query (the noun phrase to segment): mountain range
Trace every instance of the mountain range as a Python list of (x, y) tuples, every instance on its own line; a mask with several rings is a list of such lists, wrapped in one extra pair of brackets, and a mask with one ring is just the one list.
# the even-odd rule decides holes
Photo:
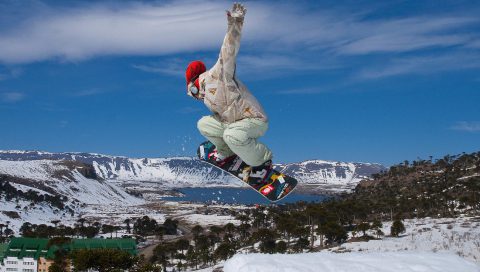
[[(88, 210), (89, 205), (97, 206), (124, 207), (149, 203), (165, 196), (180, 194), (176, 189), (184, 187), (241, 187), (245, 185), (236, 178), (197, 159), (186, 157), (160, 158), (132, 158), (91, 153), (56, 153), (36, 151), (0, 151), (0, 221), (10, 222), (18, 230), (23, 222), (27, 221), (37, 223), (59, 219), (72, 218)], [(304, 190), (311, 194), (337, 193), (351, 190), (362, 180), (386, 169), (382, 165), (371, 163), (352, 163), (310, 160), (298, 163), (280, 164), (274, 166), (279, 170), (300, 180), (298, 190)]]
[[(228, 186), (238, 187), (244, 185), (239, 180), (194, 158), (184, 157), (162, 158), (132, 158), (91, 153), (57, 153), (34, 151), (0, 151), (0, 174), (30, 179), (47, 181), (56, 176), (57, 180), (70, 180), (74, 172), (83, 173), (84, 177), (94, 179), (103, 184), (132, 185), (139, 190), (154, 186), (156, 188), (171, 189), (185, 187), (205, 187)], [(386, 170), (384, 166), (374, 163), (353, 163), (316, 160), (310, 160), (299, 163), (281, 164), (275, 164), (276, 169), (298, 179), (301, 185), (319, 191), (351, 190), (360, 180), (365, 179), (376, 173)], [(69, 163), (70, 167), (53, 167), (64, 164), (68, 162), (76, 162), (78, 167), (71, 167), (75, 164)], [(69, 172), (69, 174), (59, 175), (58, 171)]]

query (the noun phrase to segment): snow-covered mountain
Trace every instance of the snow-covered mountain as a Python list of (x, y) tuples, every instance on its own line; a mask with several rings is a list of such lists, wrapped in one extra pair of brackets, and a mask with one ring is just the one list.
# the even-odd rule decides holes
[(139, 199), (128, 194), (121, 188), (98, 178), (90, 165), (79, 162), (72, 161), (52, 160), (34, 160), (14, 161), (0, 160), (0, 177), (7, 181), (18, 190), (25, 191), (31, 190), (42, 195), (58, 195), (66, 197), (69, 203), (77, 202), (87, 204), (101, 204), (122, 203), (126, 202), (133, 203), (139, 203)]
[(366, 176), (356, 173), (356, 165), (353, 163), (333, 162), (317, 160), (312, 160), (299, 163), (280, 165), (276, 166), (279, 170), (289, 175), (294, 175), (298, 179), (307, 184), (330, 183), (343, 183), (359, 179), (366, 178)]
[(357, 163), (337, 162), (318, 160), (309, 160), (300, 163), (284, 164), (275, 165), (278, 170), (288, 175), (295, 177), (304, 187), (308, 187), (310, 191), (314, 190), (322, 192), (332, 192), (347, 191), (353, 189), (361, 180), (369, 178), (372, 174), (377, 173), (386, 169), (385, 167), (379, 164), (371, 163)]
[(192, 158), (183, 157), (171, 158), (130, 158), (118, 156), (112, 156), (90, 153), (55, 153), (32, 151), (0, 151), (0, 165), (4, 161), (64, 160), (69, 161), (75, 161), (87, 164), (92, 165), (97, 176), (102, 179), (111, 181), (140, 182), (156, 182), (157, 186), (168, 187), (205, 186), (232, 185), (241, 186), (241, 183), (229, 175), (217, 169), (211, 167), (207, 164)]
[[(0, 165), (13, 161), (28, 163), (30, 161), (43, 160), (66, 161), (74, 161), (92, 165), (95, 173), (101, 179), (120, 182), (137, 182), (143, 182), (154, 183), (158, 186), (170, 188), (193, 186), (244, 186), (237, 179), (196, 159), (184, 157), (170, 158), (131, 158), (88, 153), (56, 153), (33, 151), (0, 151)], [(367, 163), (350, 163), (313, 160), (299, 163), (285, 164), (279, 164), (275, 166), (279, 170), (297, 178), (302, 185), (330, 190), (332, 188), (344, 190), (353, 188), (359, 181), (385, 169), (382, 165)], [(12, 175), (18, 175), (17, 170), (9, 171), (4, 167), (0, 167), (0, 172)]]
[(108, 206), (117, 206), (122, 205), (127, 206), (145, 203), (143, 199), (128, 194), (125, 189), (117, 185), (98, 178), (92, 166), (76, 161), (54, 160), (40, 160), (0, 160), (0, 223), (10, 222), (10, 226), (16, 233), (24, 222), (39, 224), (49, 223), (53, 220), (67, 221), (81, 213), (89, 203)]

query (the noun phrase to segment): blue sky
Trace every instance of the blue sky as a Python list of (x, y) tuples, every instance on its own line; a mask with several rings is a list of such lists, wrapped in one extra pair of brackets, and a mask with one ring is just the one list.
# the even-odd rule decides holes
[[(237, 68), (239, 77), (263, 105), (270, 119), (270, 129), (262, 140), (273, 150), (275, 162), (292, 162), (313, 159), (378, 162), (388, 165), (404, 161), (480, 150), (480, 4), (476, 1), (274, 1), (249, 1)], [(205, 106), (185, 95), (184, 69), (191, 60), (202, 59), (209, 67), (215, 62), (226, 28), (225, 10), (232, 6), (229, 1), (0, 1), (0, 149), (91, 152), (138, 157), (193, 156), (197, 145), (203, 140), (196, 128), (197, 119), (209, 113)]]

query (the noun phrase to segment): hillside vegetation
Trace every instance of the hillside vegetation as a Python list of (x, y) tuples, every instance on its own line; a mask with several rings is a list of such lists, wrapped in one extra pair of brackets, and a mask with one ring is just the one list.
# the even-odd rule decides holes
[(346, 202), (353, 201), (367, 214), (384, 216), (398, 213), (402, 218), (423, 217), (453, 217), (464, 213), (478, 214), (480, 206), (480, 152), (469, 154), (463, 154), (455, 156), (447, 156), (434, 162), (430, 160), (420, 160), (411, 162), (405, 161), (404, 163), (392, 166), (388, 171), (373, 175), (373, 180), (362, 181), (355, 189), (355, 193), (345, 199)]

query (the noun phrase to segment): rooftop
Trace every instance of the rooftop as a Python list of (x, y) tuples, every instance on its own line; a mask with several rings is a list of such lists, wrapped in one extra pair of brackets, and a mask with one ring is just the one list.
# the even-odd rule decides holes
[(0, 263), (3, 260), (5, 253), (8, 247), (8, 244), (4, 244), (0, 243)]
[[(31, 238), (21, 237), (19, 238), (12, 238), (9, 244), (0, 244), (0, 261), (4, 256), (16, 257), (20, 259), (27, 257), (31, 257), (38, 260), (41, 256), (47, 259), (52, 259), (55, 257), (55, 253), (60, 247), (57, 245), (49, 246), (49, 239), (41, 238)], [(100, 249), (104, 248), (124, 250), (133, 255), (137, 255), (136, 244), (135, 240), (130, 238), (120, 239), (106, 239), (95, 238), (91, 239), (72, 239), (72, 241), (64, 246), (67, 250), (94, 249)]]

